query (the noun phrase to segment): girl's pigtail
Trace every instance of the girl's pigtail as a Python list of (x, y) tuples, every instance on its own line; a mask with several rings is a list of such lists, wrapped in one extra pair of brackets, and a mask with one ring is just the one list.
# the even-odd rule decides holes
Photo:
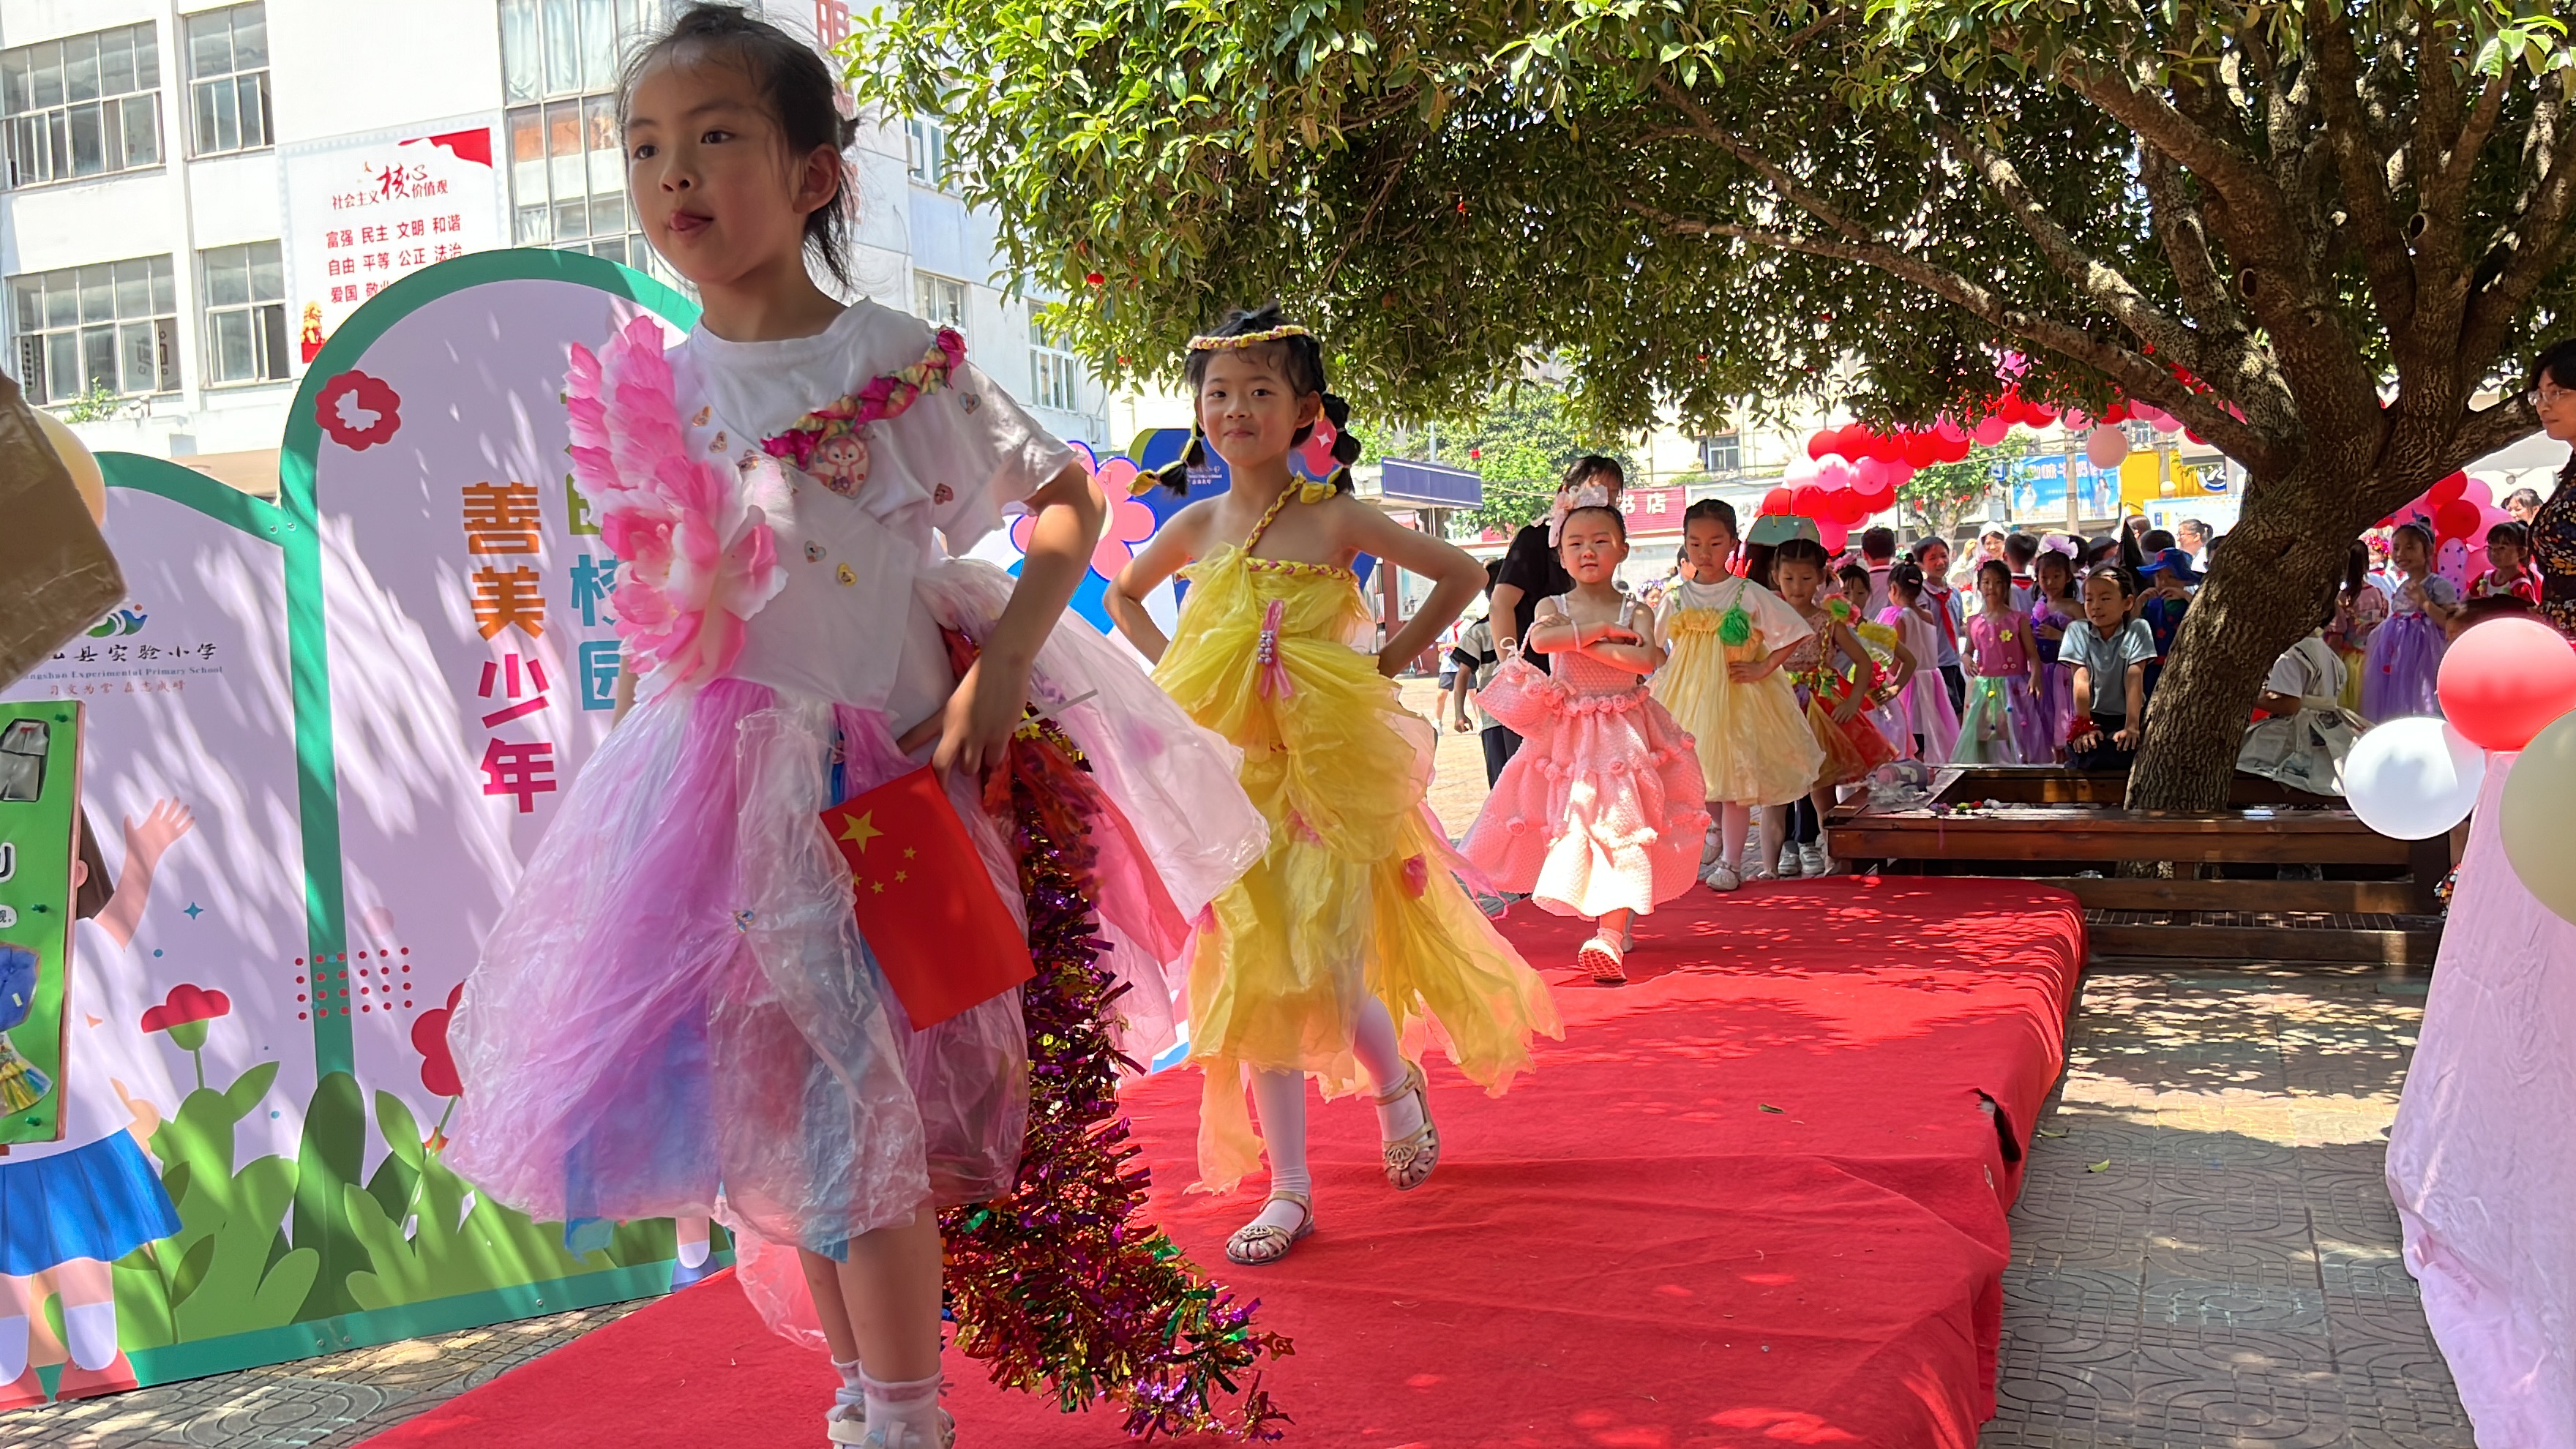
[(1190, 439), (1179, 458), (1173, 462), (1142, 476), (1157, 480), (1170, 493), (1176, 496), (1187, 496), (1193, 473), (1207, 467), (1207, 450), (1203, 433), (1194, 421)]
[(1337, 493), (1350, 493), (1355, 487), (1351, 466), (1358, 460), (1362, 450), (1360, 441), (1348, 430), (1349, 404), (1337, 394), (1326, 392), (1322, 394), (1322, 412), (1336, 430), (1330, 453), (1339, 465), (1327, 480)]

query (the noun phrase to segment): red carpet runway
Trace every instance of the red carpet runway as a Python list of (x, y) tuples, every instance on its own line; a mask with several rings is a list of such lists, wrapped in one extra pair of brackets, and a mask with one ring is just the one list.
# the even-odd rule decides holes
[[(1582, 926), (1515, 907), (1504, 929), (1556, 985), (1568, 1032), (1505, 1099), (1487, 1099), (1433, 1062), (1432, 1102), (1446, 1145), (1437, 1177), (1401, 1196), (1379, 1178), (1373, 1116), (1363, 1101), (1338, 1101), (1313, 1113), (1318, 1229), (1284, 1264), (1252, 1271), (1224, 1264), (1220, 1245), (1260, 1199), (1188, 1196), (1198, 1077), (1171, 1071), (1128, 1094), (1165, 1223), (1197, 1260), (1263, 1303), (1262, 1321), (1297, 1344), (1266, 1382), (1294, 1422), (1287, 1444), (1382, 1449), (1639, 1449), (1803, 1445), (1970, 1447), (1990, 1410), (2009, 1207), (2031, 1121), (2060, 1068), (2064, 1023), (2084, 954), (2080, 913), (2071, 896), (2022, 882), (1843, 879), (1692, 896), (1641, 924), (1626, 989), (1596, 989), (1570, 969)], [(728, 1275), (653, 1305), (373, 1440), (371, 1446), (755, 1449), (820, 1443), (829, 1366), (764, 1332)], [(971, 1362), (951, 1355), (949, 1402), (967, 1449), (1103, 1449), (1127, 1443), (1110, 1412), (1073, 1415), (989, 1388)]]

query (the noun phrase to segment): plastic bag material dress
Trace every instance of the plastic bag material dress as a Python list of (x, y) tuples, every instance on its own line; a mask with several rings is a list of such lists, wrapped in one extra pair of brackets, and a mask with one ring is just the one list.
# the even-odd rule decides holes
[(1402, 710), (1397, 688), (1353, 642), (1372, 626), (1354, 575), (1345, 568), (1251, 558), (1260, 530), (1242, 546), (1225, 545), (1195, 563), (1175, 636), (1154, 676), (1193, 719), (1242, 748), (1241, 786), (1271, 825), (1264, 857), (1216, 899), (1198, 935), (1189, 977), (1191, 1059), (1206, 1073), (1199, 1138), (1200, 1188), (1228, 1191), (1259, 1163), (1260, 1145), (1246, 1104), (1246, 1069), (1293, 1070), (1315, 1075), (1328, 1095), (1350, 1092), (1363, 1082), (1351, 1045), (1363, 996), (1378, 996), (1400, 1029), (1435, 1028), (1460, 1071), (1495, 1094), (1530, 1065), (1530, 1036), (1562, 1034), (1547, 987), (1499, 935), (1452, 875), (1450, 847), (1424, 805), (1436, 739), (1430, 724)]

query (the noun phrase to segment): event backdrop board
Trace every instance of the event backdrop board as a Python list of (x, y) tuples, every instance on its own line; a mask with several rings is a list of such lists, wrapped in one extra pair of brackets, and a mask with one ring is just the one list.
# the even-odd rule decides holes
[[(130, 584), (127, 604), (4, 693), (24, 705), (79, 707), (78, 794), (112, 893), (73, 930), (60, 1081), (69, 1150), (123, 1133), (145, 1150), (177, 1232), (140, 1241), (113, 1263), (120, 1360), (103, 1371), (65, 1365), (50, 1273), (35, 1276), (35, 1367), (1, 1403), (158, 1382), (667, 1290), (679, 1240), (704, 1241), (704, 1225), (532, 1223), (444, 1169), (442, 1127), (459, 1091), (444, 1035), (453, 995), (570, 779), (611, 720), (610, 562), (571, 498), (561, 395), (567, 345), (598, 342), (639, 310), (685, 328), (695, 309), (671, 290), (612, 263), (555, 251), (477, 252), (406, 276), (349, 315), (314, 361), (290, 417), (274, 506), (161, 459), (106, 454), (106, 534)], [(0, 1176), (41, 1169), (41, 1147), (0, 1156)]]

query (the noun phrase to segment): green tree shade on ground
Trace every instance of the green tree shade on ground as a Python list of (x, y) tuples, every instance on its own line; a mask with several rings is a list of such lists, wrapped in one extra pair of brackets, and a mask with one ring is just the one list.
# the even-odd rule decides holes
[(1574, 400), (1600, 422), (1633, 431), (1663, 407), (1704, 425), (1745, 397), (1800, 398), (1915, 423), (1993, 396), (2002, 353), (2028, 354), (2027, 393), (2097, 405), (2118, 391), (2172, 412), (2246, 468), (2246, 505), (2166, 671), (2131, 800), (2171, 808), (2223, 804), (2236, 738), (2268, 663), (2314, 619), (2356, 531), (2452, 469), (2532, 430), (2516, 362), (2570, 303), (2568, 218), (2576, 206), (2575, 58), (2558, 19), (2475, 0), (2345, 5), (1954, 0), (1727, 7), (1694, 0), (1449, 0), (1392, 10), (1339, 0), (917, 0), (863, 32), (851, 54), (864, 98), (946, 117), (1013, 263), (1065, 291), (1060, 327), (1105, 368), (1169, 374), (1185, 338), (1233, 304), (1276, 298), (1327, 335), (1354, 399), (1385, 416), (1464, 416), (1534, 348), (1565, 359)]

